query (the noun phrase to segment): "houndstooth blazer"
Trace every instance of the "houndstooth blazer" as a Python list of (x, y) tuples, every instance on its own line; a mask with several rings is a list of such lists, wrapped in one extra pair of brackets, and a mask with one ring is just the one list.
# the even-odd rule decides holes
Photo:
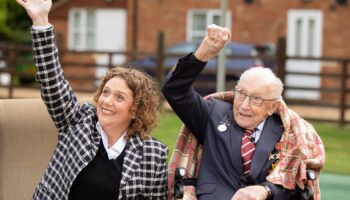
[[(51, 160), (33, 195), (33, 199), (40, 200), (48, 199), (53, 200), (66, 200), (73, 182), (77, 176), (81, 171), (95, 156), (102, 138), (95, 127), (97, 121), (96, 110), (95, 106), (89, 103), (79, 104), (68, 82), (65, 78), (59, 62), (58, 53), (54, 38), (53, 27), (45, 30), (36, 30), (32, 29), (34, 62), (37, 68), (36, 79), (41, 84), (41, 92), (42, 98), (47, 107), (49, 113), (58, 131), (58, 143)], [(168, 150), (166, 146), (153, 138), (144, 140), (136, 136), (129, 139), (126, 146), (122, 174), (119, 191), (119, 199), (167, 199), (167, 156)]]

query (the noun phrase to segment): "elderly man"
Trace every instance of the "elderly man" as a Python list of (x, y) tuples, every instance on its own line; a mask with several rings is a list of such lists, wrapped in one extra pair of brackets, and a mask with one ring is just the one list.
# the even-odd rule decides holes
[(207, 34), (196, 52), (187, 55), (179, 60), (174, 70), (170, 72), (162, 88), (164, 95), (173, 109), (202, 146), (203, 151), (196, 188), (196, 195), (200, 200), (219, 199), (292, 199), (295, 194), (295, 190), (287, 189), (280, 184), (269, 182), (266, 178), (275, 167), (279, 159), (280, 143), (284, 127), (280, 116), (274, 112), (280, 106), (283, 84), (270, 69), (259, 67), (249, 69), (242, 74), (239, 82), (234, 90), (234, 104), (213, 99), (205, 100), (193, 89), (192, 84), (205, 66), (206, 62), (217, 54), (231, 38), (231, 34), (228, 29), (211, 24), (207, 29)]

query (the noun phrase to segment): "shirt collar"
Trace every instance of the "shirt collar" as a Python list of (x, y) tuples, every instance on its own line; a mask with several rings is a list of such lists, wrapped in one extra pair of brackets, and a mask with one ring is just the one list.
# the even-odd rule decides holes
[(254, 137), (253, 142), (256, 143), (259, 139), (260, 137), (266, 121), (266, 119), (264, 120), (259, 124), (258, 125), (254, 130), (253, 134), (252, 135), (253, 139)]
[(124, 132), (120, 138), (110, 147), (108, 147), (108, 139), (107, 135), (102, 128), (99, 122), (96, 123), (96, 128), (97, 130), (100, 134), (101, 135), (103, 144), (109, 158), (109, 160), (117, 158), (123, 151), (125, 147), (127, 142), (126, 138), (126, 134), (127, 130), (125, 131)]
[(266, 122), (266, 119), (262, 121), (255, 129), (261, 131), (263, 130), (265, 122)]

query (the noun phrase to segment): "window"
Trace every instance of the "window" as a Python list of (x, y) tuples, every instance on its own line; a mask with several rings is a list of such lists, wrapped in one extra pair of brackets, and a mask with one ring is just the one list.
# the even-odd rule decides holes
[[(126, 11), (123, 9), (94, 9), (72, 8), (69, 13), (68, 41), (68, 47), (70, 50), (85, 51), (125, 51), (126, 47)], [(113, 26), (111, 26), (111, 19), (113, 19)]]
[(78, 9), (72, 9), (69, 14), (69, 48), (75, 50), (94, 50), (95, 48), (96, 32), (95, 34), (96, 28), (96, 21), (95, 12), (94, 10)]
[[(287, 53), (289, 56), (312, 57), (319, 57), (322, 55), (323, 13), (321, 10), (313, 10), (301, 9), (293, 10), (294, 9), (288, 11), (287, 38)], [(288, 72), (315, 73), (320, 73), (322, 65), (320, 61), (312, 60), (292, 59), (288, 59), (286, 65), (286, 69)], [(321, 84), (321, 79), (318, 77), (307, 75), (290, 74), (287, 75), (285, 85), (289, 87), (312, 88), (319, 88)], [(287, 89), (285, 94), (288, 98), (320, 100), (321, 95), (319, 91), (313, 91), (298, 89)]]
[[(68, 47), (70, 50), (83, 51), (102, 51), (125, 52), (126, 48), (126, 23), (127, 17), (125, 9), (100, 8), (98, 9), (94, 9), (72, 8), (69, 13), (68, 42)], [(109, 62), (109, 55), (105, 54), (97, 54), (93, 56), (97, 65), (107, 65)], [(125, 62), (125, 54), (114, 54), (112, 57), (112, 64), (117, 65)], [(98, 66), (96, 69), (96, 77), (101, 78), (108, 70), (108, 68), (104, 66)], [(99, 80), (95, 83), (99, 86)]]
[[(206, 27), (211, 24), (220, 24), (221, 10), (217, 9), (218, 10), (204, 10), (206, 9), (201, 10), (195, 9), (197, 10), (190, 10), (188, 14), (188, 20), (187, 37), (187, 41), (191, 41), (200, 40), (205, 36), (206, 32)], [(227, 10), (226, 17), (226, 27), (230, 28), (231, 24), (231, 13)]]

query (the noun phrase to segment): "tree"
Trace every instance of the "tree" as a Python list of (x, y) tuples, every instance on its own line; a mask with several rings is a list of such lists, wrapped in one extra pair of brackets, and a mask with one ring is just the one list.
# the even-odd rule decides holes
[(27, 15), (24, 9), (15, 2), (17, 1), (11, 0), (0, 0), (0, 40), (4, 40), (14, 42), (25, 43), (29, 43), (30, 41), (30, 34), (28, 30), (31, 24), (31, 20), (30, 19)]
[[(7, 41), (19, 43), (30, 43), (31, 39), (30, 33), (28, 30), (32, 23), (25, 10), (20, 6), (19, 6), (15, 0), (0, 0), (0, 41)], [(59, 0), (53, 0), (53, 3), (57, 2)]]
[(0, 39), (1, 39), (8, 37), (6, 36), (9, 35), (10, 31), (8, 27), (6, 26), (7, 16), (7, 0), (0, 0)]

